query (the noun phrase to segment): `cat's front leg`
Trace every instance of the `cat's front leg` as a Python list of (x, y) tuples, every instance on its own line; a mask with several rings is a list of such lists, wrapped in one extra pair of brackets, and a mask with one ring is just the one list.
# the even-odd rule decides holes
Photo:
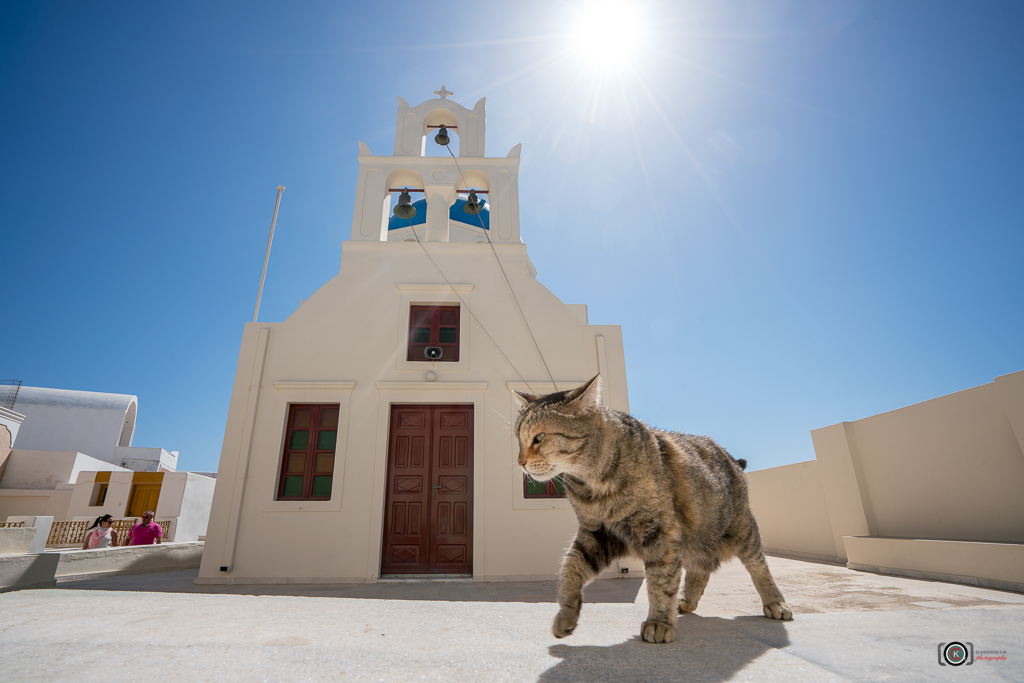
[(581, 526), (563, 560), (558, 583), (558, 602), (560, 609), (554, 621), (552, 631), (555, 637), (562, 638), (572, 634), (577, 624), (582, 604), (582, 588), (599, 574), (611, 561), (625, 554), (625, 546), (617, 539), (609, 534), (602, 528), (594, 530), (585, 529)]
[(678, 549), (673, 552), (666, 549), (661, 558), (645, 562), (645, 571), (648, 590), (649, 606), (648, 619), (641, 624), (641, 634), (644, 641), (654, 643), (670, 643), (675, 639), (676, 633), (678, 594), (682, 570), (681, 555)]

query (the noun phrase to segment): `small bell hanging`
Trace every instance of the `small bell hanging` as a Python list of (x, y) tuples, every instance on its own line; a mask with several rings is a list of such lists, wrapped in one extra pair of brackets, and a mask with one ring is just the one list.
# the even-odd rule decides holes
[(416, 215), (416, 210), (412, 203), (410, 195), (407, 189), (403, 188), (398, 201), (393, 211), (394, 215), (403, 219), (410, 219)]
[(447, 146), (450, 142), (450, 138), (447, 132), (446, 126), (442, 124), (439, 129), (434, 139), (437, 144), (443, 146)]
[(483, 208), (474, 190), (469, 190), (469, 196), (463, 208), (466, 213), (472, 215), (477, 215), (482, 212)]

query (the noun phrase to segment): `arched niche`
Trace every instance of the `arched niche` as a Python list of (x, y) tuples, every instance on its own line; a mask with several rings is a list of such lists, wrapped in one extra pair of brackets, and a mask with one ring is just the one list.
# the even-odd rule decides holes
[(382, 218), (380, 229), (380, 241), (388, 241), (388, 225), (391, 214), (391, 204), (392, 194), (389, 190), (394, 189), (399, 190), (403, 188), (424, 189), (424, 177), (418, 172), (412, 169), (402, 168), (391, 172), (387, 177), (383, 187), (379, 189), (383, 196)]
[(488, 174), (481, 170), (477, 169), (465, 169), (462, 173), (456, 184), (457, 184), (456, 191), (461, 191), (469, 188), (473, 188), (489, 192), (491, 188)]
[(481, 98), (471, 110), (453, 101), (444, 99), (428, 100), (412, 108), (403, 98), (399, 97), (398, 102), (394, 156), (424, 156), (427, 142), (427, 135), (435, 131), (427, 126), (443, 124), (454, 128), (459, 138), (459, 157), (485, 157), (485, 98)]

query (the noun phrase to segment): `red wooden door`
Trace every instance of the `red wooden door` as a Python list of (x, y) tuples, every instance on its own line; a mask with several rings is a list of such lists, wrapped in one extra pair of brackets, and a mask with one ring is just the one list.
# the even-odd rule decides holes
[(392, 405), (389, 435), (388, 464), (381, 574), (472, 574), (473, 407), (461, 405)]

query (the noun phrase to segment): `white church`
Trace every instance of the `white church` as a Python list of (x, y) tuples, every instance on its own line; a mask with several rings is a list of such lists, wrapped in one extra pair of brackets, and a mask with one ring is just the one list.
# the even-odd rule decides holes
[[(627, 381), (620, 327), (588, 324), (586, 305), (563, 303), (539, 282), (520, 235), (518, 188), (520, 144), (503, 156), (486, 156), (484, 98), (470, 110), (450, 100), (443, 86), (437, 97), (412, 107), (399, 97), (393, 153), (377, 156), (360, 141), (351, 238), (343, 244), (339, 272), (281, 323), (246, 323), (235, 378), (199, 583), (305, 583), (372, 582), (385, 577), (454, 576), (483, 581), (552, 579), (577, 523), (558, 483), (526, 482), (515, 464), (518, 449), (511, 427), (520, 408), (513, 389), (542, 393), (574, 387), (600, 372), (606, 405), (628, 411)], [(458, 156), (426, 156), (428, 146), (458, 136)], [(625, 560), (610, 572), (642, 568), (637, 561)]]

